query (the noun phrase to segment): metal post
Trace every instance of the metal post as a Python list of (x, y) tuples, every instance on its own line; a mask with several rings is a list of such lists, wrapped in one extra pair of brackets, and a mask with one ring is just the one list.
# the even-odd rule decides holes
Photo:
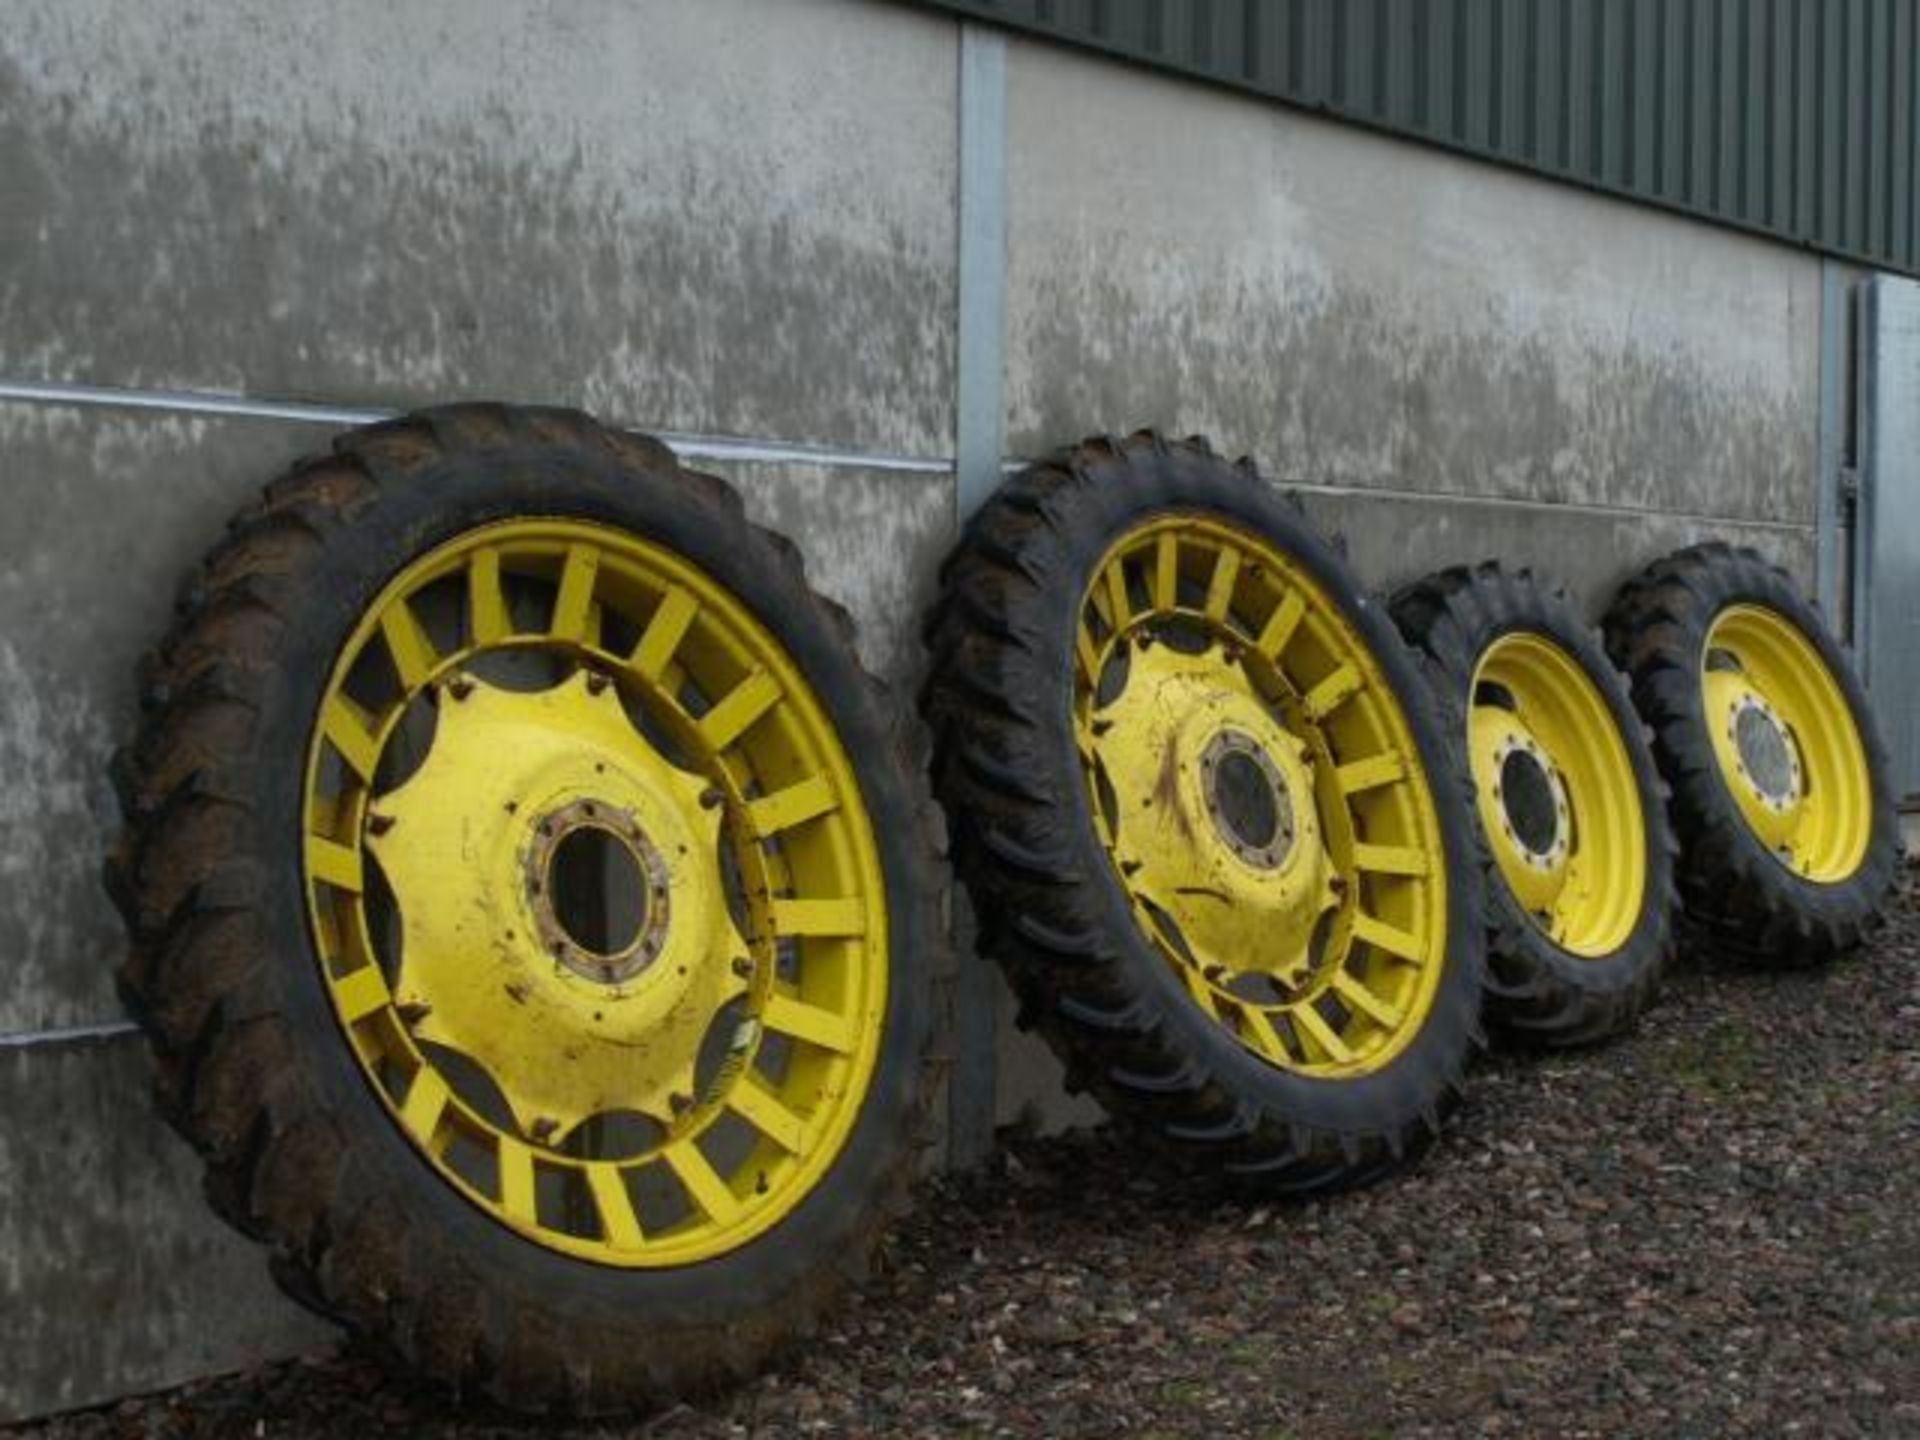
[[(961, 26), (958, 87), (958, 298), (956, 388), (956, 521), (962, 525), (999, 485), (1005, 440), (1004, 341), (1006, 278), (1006, 136), (1007, 40), (998, 30), (968, 23)], [(972, 925), (962, 897), (956, 895), (954, 913), (962, 966), (956, 987), (948, 1100), (948, 1165), (960, 1170), (983, 1162), (992, 1151), (996, 1100), (997, 1047), (994, 978), (987, 965), (972, 952)]]

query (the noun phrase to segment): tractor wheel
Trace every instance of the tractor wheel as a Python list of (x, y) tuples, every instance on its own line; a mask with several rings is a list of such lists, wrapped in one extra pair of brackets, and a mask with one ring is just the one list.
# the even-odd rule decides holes
[(934, 815), (897, 751), (883, 691), (858, 668), (844, 613), (809, 590), (791, 544), (749, 524), (730, 488), (680, 468), (668, 449), (562, 411), (472, 405), (435, 410), (350, 433), (269, 488), (187, 582), (174, 628), (148, 663), (141, 734), (117, 765), (126, 825), (108, 877), (133, 934), (122, 984), (159, 1053), (163, 1107), (208, 1161), (210, 1196), (232, 1223), (268, 1242), (287, 1288), (430, 1376), (520, 1409), (577, 1413), (624, 1409), (726, 1384), (804, 1335), (868, 1262), (883, 1223), (900, 1207), (921, 1131), (943, 934)]
[(1595, 634), (1561, 594), (1540, 587), (1530, 573), (1487, 565), (1449, 568), (1403, 589), (1391, 607), (1404, 634), (1427, 654), (1463, 710), (1487, 880), (1488, 956), (1487, 995), (1491, 1019), (1516, 1038), (1557, 1046), (1590, 1042), (1622, 1030), (1655, 996), (1671, 947), (1674, 843), (1666, 812), (1666, 792), (1626, 686)]
[(1672, 790), (1671, 813), (1680, 844), (1679, 889), (1689, 917), (1737, 956), (1776, 966), (1817, 964), (1855, 946), (1879, 922), (1899, 861), (1897, 821), (1883, 746), (1876, 735), (1866, 694), (1846, 656), (1786, 574), (1749, 550), (1706, 543), (1656, 561), (1623, 587), (1606, 619), (1607, 648), (1631, 678), (1635, 703), (1653, 731), (1655, 759)]
[(987, 950), (1006, 968), (1028, 1019), (1064, 1058), (1070, 1077), (1153, 1142), (1273, 1189), (1307, 1191), (1377, 1177), (1435, 1134), (1477, 1037), (1483, 934), (1458, 729), (1442, 715), (1410, 652), (1331, 546), (1246, 462), (1226, 464), (1199, 442), (1170, 443), (1145, 432), (1123, 440), (1093, 440), (1016, 478), (977, 515), (944, 572), (944, 595), (929, 627), (934, 671), (923, 701), (936, 735), (936, 781)]

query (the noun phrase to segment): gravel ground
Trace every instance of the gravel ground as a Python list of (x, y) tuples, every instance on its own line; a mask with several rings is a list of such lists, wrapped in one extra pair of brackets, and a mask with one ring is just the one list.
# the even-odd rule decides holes
[(1658, 1010), (1630, 1038), (1579, 1057), (1493, 1057), (1474, 1074), (1466, 1107), (1443, 1145), (1409, 1175), (1364, 1193), (1301, 1205), (1249, 1204), (1140, 1163), (1104, 1133), (1044, 1141), (1011, 1139), (989, 1172), (927, 1193), (875, 1291), (801, 1360), (710, 1407), (680, 1409), (637, 1426), (557, 1429), (454, 1406), (351, 1355), (280, 1366), (58, 1421), (33, 1432), (53, 1440), (129, 1436), (579, 1437), (624, 1434), (701, 1437), (779, 1434), (1426, 1436), (1475, 1435), (1920, 1435), (1920, 904), (1911, 881), (1892, 925), (1871, 952), (1823, 973), (1769, 976), (1683, 963)]

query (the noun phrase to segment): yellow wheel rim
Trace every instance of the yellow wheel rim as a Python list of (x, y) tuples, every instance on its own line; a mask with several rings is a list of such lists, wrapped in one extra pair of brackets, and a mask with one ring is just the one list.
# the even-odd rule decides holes
[(1646, 825), (1632, 762), (1612, 713), (1591, 677), (1562, 647), (1536, 632), (1513, 632), (1497, 639), (1483, 652), (1473, 676), (1469, 744), (1479, 815), (1500, 875), (1525, 912), (1559, 947), (1581, 957), (1609, 956), (1629, 939), (1643, 906), (1647, 880)]
[(1843, 691), (1815, 647), (1797, 627), (1777, 612), (1757, 605), (1735, 605), (1717, 615), (1708, 635), (1702, 659), (1706, 723), (1721, 774), (1750, 830), (1793, 872), (1816, 883), (1835, 883), (1852, 875), (1864, 860), (1871, 837), (1872, 795), (1865, 746)]
[(476, 528), (422, 555), (383, 589), (342, 649), (320, 706), (307, 765), (304, 858), (312, 928), (339, 1023), (387, 1110), (445, 1179), (500, 1222), (549, 1249), (621, 1268), (684, 1265), (727, 1253), (780, 1223), (818, 1183), (844, 1144), (873, 1080), (886, 1001), (887, 916), (878, 851), (853, 767), (820, 701), (787, 652), (726, 587), (670, 550), (601, 524), (527, 518)]
[(1142, 930), (1203, 1012), (1261, 1059), (1284, 1070), (1319, 1077), (1346, 1078), (1382, 1069), (1418, 1035), (1432, 1007), (1446, 960), (1446, 863), (1436, 807), (1405, 711), (1361, 634), (1302, 565), (1257, 534), (1209, 516), (1165, 515), (1128, 532), (1105, 555), (1083, 600), (1077, 634), (1075, 706), (1077, 741), (1098, 835)]

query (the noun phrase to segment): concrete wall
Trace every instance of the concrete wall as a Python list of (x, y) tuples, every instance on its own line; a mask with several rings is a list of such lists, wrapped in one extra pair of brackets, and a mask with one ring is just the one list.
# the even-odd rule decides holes
[[(916, 663), (912, 618), (953, 531), (952, 447), (956, 25), (874, 2), (572, 0), (544, 5), (423, 0), (210, 7), (187, 0), (12, 0), (0, 21), (0, 382), (239, 394), (374, 408), (477, 395), (582, 405), (622, 424), (841, 450), (845, 463), (723, 464), (757, 516), (799, 540), (816, 584), (854, 609), (868, 661), (898, 681)], [(328, 1343), (331, 1332), (277, 1295), (257, 1249), (212, 1221), (198, 1195), (198, 1162), (151, 1117), (141, 1042), (127, 1033), (109, 978), (122, 941), (95, 877), (115, 819), (104, 759), (133, 721), (133, 662), (164, 625), (176, 576), (217, 536), (226, 513), (292, 457), (325, 445), (331, 425), (15, 401), (0, 408), (0, 839), (0, 1189), (0, 1422)], [(929, 461), (906, 472), (859, 463), (863, 456)]]
[[(817, 583), (856, 611), (868, 659), (905, 691), (918, 665), (914, 623), (955, 523), (958, 122), (959, 26), (878, 0), (344, 0), (328, 7), (273, 0), (218, 15), (191, 0), (8, 0), (0, 33), (0, 608), (0, 1123), (0, 1422), (323, 1344), (328, 1333), (274, 1293), (257, 1252), (205, 1216), (192, 1157), (150, 1117), (140, 1051), (110, 990), (119, 934), (94, 878), (114, 822), (104, 758), (131, 724), (133, 661), (164, 624), (173, 582), (255, 484), (328, 437), (324, 414), (197, 414), (207, 394), (374, 409), (473, 395), (581, 404), (621, 424), (768, 443), (776, 459), (722, 465), (758, 515), (799, 540)], [(1499, 553), (1561, 574), (1595, 605), (1623, 571), (1706, 533), (1754, 542), (1812, 578), (1820, 291), (1818, 261), (1780, 248), (1072, 53), (1012, 40), (997, 193), (1006, 214), (1005, 416), (1013, 454), (1145, 423), (1203, 432), (1315, 487), (1313, 502), (1379, 586), (1446, 561)], [(1045, 1052), (1011, 1036), (1003, 996), (983, 987), (974, 1003), (1000, 1012), (999, 1074), (976, 1073), (959, 1103), (1050, 1126), (1072, 1120)]]
[(1438, 562), (1499, 554), (1553, 571), (1596, 604), (1621, 574), (1661, 550), (1708, 531), (1755, 543), (1810, 577), (1818, 416), (1820, 261), (1799, 252), (1218, 91), (1035, 42), (1015, 42), (1010, 61), (1009, 422), (1015, 451), (1040, 447), (1096, 424), (1154, 423), (1211, 435), (1224, 451), (1257, 455), (1272, 475), (1338, 489), (1316, 508), (1351, 536), (1355, 561), (1380, 586), (1411, 578)]

